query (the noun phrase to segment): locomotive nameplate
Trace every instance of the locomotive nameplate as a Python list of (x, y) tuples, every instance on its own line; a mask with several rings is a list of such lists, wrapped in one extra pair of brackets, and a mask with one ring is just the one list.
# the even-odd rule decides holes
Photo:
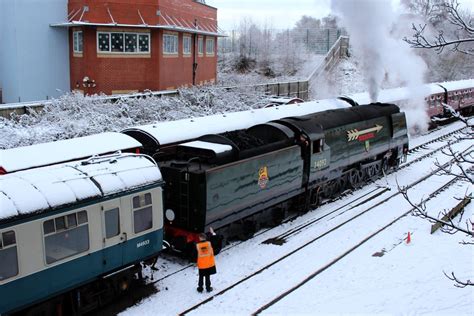
[(358, 129), (354, 129), (347, 131), (348, 142), (356, 140), (361, 141), (361, 142), (366, 141), (375, 137), (375, 135), (383, 129), (383, 126), (376, 124), (375, 127), (359, 131)]

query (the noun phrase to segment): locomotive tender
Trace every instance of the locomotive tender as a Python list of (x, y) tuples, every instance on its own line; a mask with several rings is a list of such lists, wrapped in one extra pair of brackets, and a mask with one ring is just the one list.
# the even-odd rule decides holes
[(159, 170), (152, 159), (143, 155), (127, 154), (117, 154), (7, 174), (0, 177), (0, 314), (15, 312), (55, 296), (51, 302), (33, 309), (33, 313), (50, 315), (60, 311), (64, 314), (87, 311), (106, 298), (100, 292), (116, 293), (128, 287), (135, 273), (141, 273), (141, 261), (156, 257), (161, 250), (163, 237), (162, 180)]

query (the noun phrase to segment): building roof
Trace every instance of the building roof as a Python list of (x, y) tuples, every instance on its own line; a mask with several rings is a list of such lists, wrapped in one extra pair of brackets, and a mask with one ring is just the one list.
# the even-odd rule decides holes
[(161, 9), (156, 11), (150, 9), (142, 12), (137, 7), (136, 11), (130, 8), (129, 13), (126, 17), (122, 16), (114, 16), (113, 11), (108, 6), (100, 9), (105, 10), (101, 16), (109, 17), (106, 20), (89, 14), (89, 9), (86, 5), (72, 10), (68, 15), (68, 20), (63, 22), (53, 23), (49, 26), (56, 27), (95, 26), (104, 27), (119, 27), (157, 29), (161, 29), (206, 35), (219, 36), (226, 36), (218, 29), (217, 20), (210, 18), (202, 17), (192, 20), (188, 18), (165, 12)]

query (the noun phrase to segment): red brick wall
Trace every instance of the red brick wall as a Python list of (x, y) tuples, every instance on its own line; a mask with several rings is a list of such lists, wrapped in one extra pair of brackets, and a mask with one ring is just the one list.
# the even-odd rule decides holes
[[(110, 27), (105, 28), (101, 27), (82, 26), (70, 30), (71, 89), (81, 89), (88, 94), (103, 92), (110, 95), (112, 91), (151, 90), (162, 90), (184, 86), (192, 84), (194, 46), (190, 57), (183, 56), (183, 33), (179, 33), (179, 39), (178, 56), (168, 57), (163, 55), (163, 30), (155, 29)], [(85, 5), (89, 6), (89, 11), (83, 15), (82, 21), (98, 23), (110, 23), (111, 19), (107, 11), (107, 7), (117, 23), (126, 24), (142, 24), (138, 10), (147, 24), (164, 24), (163, 18), (156, 15), (157, 9), (164, 14), (189, 22), (198, 19), (198, 25), (204, 24), (209, 25), (216, 24), (216, 9), (188, 0), (69, 0), (69, 12), (77, 10)], [(140, 32), (146, 30), (150, 32), (151, 48), (150, 54), (147, 59), (140, 55), (118, 55), (97, 53), (97, 30), (124, 31)], [(197, 57), (198, 66), (196, 80), (196, 84), (208, 82), (216, 78), (217, 54), (211, 56)], [(84, 45), (82, 57), (78, 57), (73, 54), (72, 32), (79, 29), (83, 31)], [(95, 81), (97, 87), (83, 87), (82, 79), (86, 76)], [(80, 12), (74, 19), (79, 20)]]

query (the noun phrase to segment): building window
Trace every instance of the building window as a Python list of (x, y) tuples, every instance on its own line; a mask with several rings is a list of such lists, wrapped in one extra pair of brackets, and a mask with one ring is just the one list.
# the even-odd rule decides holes
[(16, 240), (15, 231), (7, 231), (0, 234), (0, 262), (2, 263), (0, 266), (0, 282), (7, 279), (17, 275), (19, 271), (18, 262)]
[(199, 54), (203, 54), (204, 50), (203, 39), (203, 37), (198, 37), (198, 52)]
[(87, 214), (86, 210), (80, 212), (54, 218), (43, 223), (46, 263), (50, 264), (68, 257), (87, 251), (89, 248), (89, 236)]
[(164, 34), (163, 37), (163, 53), (166, 54), (178, 54), (178, 36), (176, 35), (168, 34)]
[(144, 53), (150, 53), (150, 34), (139, 33), (123, 32), (97, 32), (97, 42), (98, 52), (125, 53), (129, 54)]
[(152, 198), (150, 193), (146, 193), (146, 194), (135, 196), (132, 201), (134, 214), (134, 230), (135, 234), (136, 234), (149, 229), (153, 227), (152, 212)]
[(73, 49), (74, 53), (82, 53), (83, 51), (83, 32), (81, 31), (74, 31), (73, 34)]
[(183, 54), (190, 55), (191, 53), (191, 37), (189, 36), (183, 36)]
[(206, 38), (206, 55), (214, 55), (214, 53), (215, 43), (214, 38)]

